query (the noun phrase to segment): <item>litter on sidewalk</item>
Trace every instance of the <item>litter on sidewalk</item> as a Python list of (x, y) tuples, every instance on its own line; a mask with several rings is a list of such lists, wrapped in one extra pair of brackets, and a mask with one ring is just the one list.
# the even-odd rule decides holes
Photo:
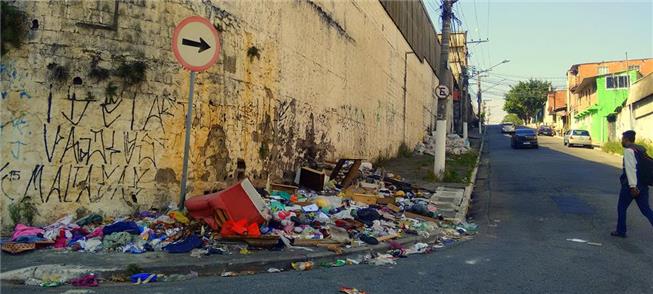
[[(474, 234), (478, 231), (478, 226), (468, 222), (452, 223), (443, 217), (437, 204), (431, 200), (434, 192), (416, 187), (402, 179), (359, 159), (347, 159), (299, 170), (298, 187), (291, 182), (269, 184), (267, 189), (255, 187), (249, 179), (245, 179), (221, 191), (189, 198), (184, 202), (188, 212), (178, 210), (174, 203), (163, 209), (142, 210), (119, 218), (92, 213), (81, 215), (67, 215), (47, 226), (39, 227), (17, 224), (11, 239), (2, 242), (2, 250), (14, 254), (42, 248), (57, 248), (94, 254), (101, 252), (115, 252), (129, 254), (140, 254), (148, 252), (167, 252), (173, 254), (188, 254), (197, 258), (215, 254), (232, 254), (249, 255), (261, 250), (297, 250), (314, 251), (322, 248), (340, 254), (347, 248), (377, 245), (410, 236), (416, 236), (438, 242), (435, 246), (422, 242), (404, 247), (393, 245), (387, 254), (368, 256), (361, 261), (350, 259), (337, 260), (325, 266), (336, 267), (363, 262), (376, 265), (396, 264), (396, 259), (414, 254), (423, 254)], [(132, 282), (139, 284), (154, 282), (160, 277), (155, 274), (142, 273), (130, 277)], [(311, 270), (314, 266), (311, 261), (291, 264), (294, 270)], [(87, 277), (75, 283), (93, 285), (92, 279)], [(223, 276), (239, 275), (243, 273), (224, 272)], [(186, 278), (169, 276), (173, 280)], [(57, 284), (41, 282), (48, 285)]]

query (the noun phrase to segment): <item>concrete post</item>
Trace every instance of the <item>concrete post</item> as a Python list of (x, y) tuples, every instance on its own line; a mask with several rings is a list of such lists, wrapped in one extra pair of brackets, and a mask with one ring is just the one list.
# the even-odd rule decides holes
[(468, 139), (468, 124), (465, 120), (465, 122), (463, 122), (463, 139), (464, 139), (466, 143)]
[(446, 131), (447, 124), (446, 120), (438, 120), (437, 123), (435, 135), (435, 143), (434, 170), (434, 174), (440, 179), (444, 173), (445, 168), (446, 152), (446, 137), (447, 129)]

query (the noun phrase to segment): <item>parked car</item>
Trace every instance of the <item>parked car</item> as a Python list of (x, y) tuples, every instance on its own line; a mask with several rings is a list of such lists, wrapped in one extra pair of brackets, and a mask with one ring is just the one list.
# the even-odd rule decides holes
[(523, 128), (521, 129), (517, 129), (512, 136), (511, 141), (511, 147), (515, 149), (517, 148), (524, 147), (539, 148), (539, 146), (536, 131), (532, 129)]
[(514, 133), (515, 131), (515, 127), (514, 123), (508, 122), (502, 124), (502, 133)]
[(554, 136), (554, 132), (552, 128), (547, 126), (541, 126), (538, 130), (537, 134), (539, 135)]
[(591, 137), (589, 131), (580, 129), (572, 129), (565, 133), (563, 143), (565, 146), (572, 147), (573, 145), (585, 147), (589, 148), (593, 148)]

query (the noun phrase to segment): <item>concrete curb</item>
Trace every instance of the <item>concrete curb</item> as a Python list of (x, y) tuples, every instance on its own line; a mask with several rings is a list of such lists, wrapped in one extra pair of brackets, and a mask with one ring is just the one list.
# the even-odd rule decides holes
[[(296, 262), (313, 261), (317, 268), (321, 262), (332, 262), (337, 259), (358, 258), (371, 252), (386, 252), (390, 247), (389, 241), (373, 246), (364, 246), (344, 249), (340, 255), (330, 251), (285, 254), (257, 259), (252, 258), (231, 262), (216, 263), (199, 260), (195, 263), (178, 264), (168, 263), (141, 265), (143, 272), (162, 274), (187, 274), (191, 271), (197, 272), (199, 276), (218, 276), (226, 272), (234, 272), (265, 273), (270, 268), (276, 268), (283, 271), (292, 270), (291, 263)], [(50, 275), (54, 272), (62, 273), (61, 270), (66, 270), (70, 273), (61, 277), (76, 277), (83, 273), (93, 272), (103, 279), (109, 279), (113, 276), (127, 275), (126, 269), (127, 265), (121, 268), (111, 267), (102, 268), (67, 264), (47, 264), (16, 269), (1, 274), (1, 281), (10, 283), (21, 284), (27, 279), (32, 278), (41, 279)], [(417, 236), (411, 236), (394, 240), (405, 248), (420, 242), (433, 243), (439, 235), (435, 235), (428, 238)], [(453, 244), (446, 247), (450, 247), (465, 240), (458, 240)]]
[(484, 148), (485, 137), (487, 132), (487, 130), (481, 134), (481, 144), (479, 148), (479, 154), (473, 170), (470, 176), (471, 180), (470, 184), (466, 186), (463, 199), (461, 205), (460, 210), (455, 218), (455, 223), (459, 223), (465, 220), (469, 209), (469, 205), (471, 198), (476, 182), (477, 175)]

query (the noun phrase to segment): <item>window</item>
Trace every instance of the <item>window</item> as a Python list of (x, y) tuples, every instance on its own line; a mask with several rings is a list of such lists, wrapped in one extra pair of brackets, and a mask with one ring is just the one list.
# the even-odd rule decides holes
[(640, 70), (640, 66), (638, 65), (629, 65), (628, 68), (628, 70), (634, 70), (638, 71)]
[(630, 85), (629, 76), (625, 75), (621, 75), (617, 76), (612, 76), (606, 77), (606, 88), (609, 89), (617, 89), (628, 88)]
[(603, 74), (607, 74), (609, 71), (607, 66), (599, 66), (598, 69), (598, 73), (599, 75)]
[(584, 130), (574, 130), (573, 133), (573, 135), (580, 136), (588, 136), (590, 135), (588, 131)]

